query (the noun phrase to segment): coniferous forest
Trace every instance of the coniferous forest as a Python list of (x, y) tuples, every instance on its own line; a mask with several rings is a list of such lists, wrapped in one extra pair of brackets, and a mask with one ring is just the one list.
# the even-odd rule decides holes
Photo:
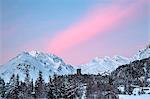
[[(46, 83), (42, 77), (42, 73), (43, 72), (39, 71), (39, 76), (35, 82), (33, 81), (27, 73), (25, 78), (24, 81), (20, 81), (18, 75), (15, 75), (13, 74), (8, 83), (4, 83), (6, 82), (1, 78), (0, 79), (0, 94), (2, 98), (11, 99), (54, 99), (80, 99), (85, 98), (90, 99), (96, 97), (99, 99), (105, 99), (106, 92), (112, 94), (114, 94), (114, 99), (116, 99), (115, 93), (118, 92), (114, 89), (116, 89), (111, 82), (111, 80), (110, 76), (94, 75), (80, 75), (82, 74), (66, 75), (60, 76), (54, 75), (53, 77), (49, 76), (49, 81), (47, 82)], [(95, 93), (95, 97), (94, 95)]]

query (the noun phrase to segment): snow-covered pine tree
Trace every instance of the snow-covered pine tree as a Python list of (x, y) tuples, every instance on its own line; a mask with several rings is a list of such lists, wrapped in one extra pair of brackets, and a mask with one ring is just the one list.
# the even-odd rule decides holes
[(6, 89), (5, 88), (5, 82), (0, 76), (0, 99), (1, 97), (4, 98)]
[(29, 85), (29, 86), (31, 90), (31, 92), (34, 92), (34, 88), (33, 79), (32, 79), (30, 84)]
[(10, 79), (9, 83), (9, 87), (14, 87), (16, 82), (15, 74), (13, 74)]
[(7, 93), (5, 97), (5, 98), (10, 99), (19, 99), (19, 90), (20, 92), (19, 87), (19, 75), (17, 74), (16, 78), (14, 74), (13, 73), (12, 77), (11, 77), (9, 82), (7, 86), (7, 92), (5, 93)]
[(32, 99), (33, 83), (34, 82), (30, 81), (29, 69), (27, 68), (31, 65), (28, 65), (24, 64), (25, 68), (25, 75), (26, 75), (23, 83), (22, 80), (20, 84), (19, 98), (23, 99), (27, 99), (28, 98)]
[(26, 96), (31, 99), (35, 96), (32, 95), (35, 95), (33, 94), (34, 92), (33, 88), (34, 90), (33, 80), (32, 78), (32, 80), (27, 83), (29, 84), (26, 84)]
[(72, 80), (68, 80), (67, 84), (68, 88), (67, 89), (67, 93), (66, 93), (68, 98), (74, 99), (77, 95), (76, 96), (77, 87), (75, 83), (74, 82), (76, 81)]
[(75, 88), (77, 89), (75, 91), (76, 95), (75, 93), (76, 97), (76, 98), (81, 99), (81, 98), (83, 94), (84, 86), (85, 85), (80, 82), (78, 82)]
[(62, 83), (60, 90), (60, 97), (66, 99), (67, 97), (67, 87), (70, 87), (68, 86), (64, 83)]
[(10, 96), (12, 91), (13, 91), (13, 89), (15, 85), (15, 74), (11, 74), (13, 75), (11, 76), (9, 81), (10, 82), (6, 83), (5, 89), (6, 87), (5, 98), (6, 98)]
[(79, 81), (72, 80), (68, 80), (68, 76), (64, 76), (62, 82), (60, 89), (61, 95), (60, 94), (61, 98), (67, 99), (65, 98), (70, 98), (68, 99), (72, 98), (71, 99), (75, 98), (79, 98), (80, 99), (82, 93), (80, 89), (81, 88), (80, 83), (76, 83)]
[(18, 87), (19, 85), (19, 75), (17, 73), (15, 85), (16, 86)]
[(15, 82), (15, 86), (13, 92), (12, 91), (13, 97), (13, 99), (19, 99), (19, 90), (20, 92), (19, 85), (19, 75), (17, 74)]
[(49, 80), (47, 88), (47, 93), (48, 99), (55, 99), (56, 98), (55, 93), (55, 89), (54, 82), (52, 80), (51, 76), (49, 76)]
[(26, 99), (27, 97), (27, 91), (26, 93), (27, 87), (25, 83), (21, 81), (20, 85), (19, 98), (22, 99)]
[(30, 83), (30, 78), (29, 71), (30, 70), (26, 69), (25, 74), (26, 75), (24, 81), (26, 84), (27, 85), (31, 84)]
[(67, 76), (62, 76), (60, 88), (60, 98), (64, 98), (64, 99), (68, 98), (68, 92), (70, 87), (68, 81)]
[(36, 81), (35, 84), (35, 94), (36, 98), (45, 98), (46, 96), (46, 92), (45, 83), (42, 76), (42, 72), (40, 70), (39, 72), (39, 76)]
[(54, 83), (54, 95), (55, 99), (58, 99), (60, 95), (60, 84), (61, 82), (59, 78), (57, 77), (60, 77), (56, 75), (58, 74), (54, 74), (53, 85)]

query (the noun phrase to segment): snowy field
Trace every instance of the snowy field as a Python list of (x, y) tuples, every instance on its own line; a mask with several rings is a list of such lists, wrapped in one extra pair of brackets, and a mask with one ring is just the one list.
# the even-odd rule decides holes
[(133, 95), (119, 95), (119, 99), (150, 99), (150, 95), (149, 94), (145, 94), (143, 95), (135, 95), (137, 96)]

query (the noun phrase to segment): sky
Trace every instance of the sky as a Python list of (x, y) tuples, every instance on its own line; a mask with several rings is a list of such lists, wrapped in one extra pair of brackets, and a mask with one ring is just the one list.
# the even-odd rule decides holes
[(0, 64), (4, 64), (12, 58), (23, 51), (29, 51), (36, 50), (47, 53), (52, 53), (64, 59), (65, 62), (74, 65), (78, 65), (87, 63), (95, 57), (101, 57), (108, 56), (112, 57), (116, 55), (121, 55), (127, 57), (131, 57), (140, 49), (144, 48), (150, 41), (150, 0), (0, 0)]

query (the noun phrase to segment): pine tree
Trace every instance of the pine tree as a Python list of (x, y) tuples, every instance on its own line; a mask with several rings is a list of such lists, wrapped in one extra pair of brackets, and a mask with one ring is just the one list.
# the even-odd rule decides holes
[(26, 85), (30, 84), (30, 78), (29, 71), (30, 70), (26, 69), (25, 76), (26, 74), (24, 82), (26, 83)]
[(31, 99), (32, 97), (34, 87), (33, 84), (33, 78), (32, 80), (27, 83), (29, 84), (26, 84), (26, 96)]
[(35, 99), (35, 88), (33, 83), (33, 79), (32, 79), (30, 84), (31, 94), (33, 99)]
[(19, 86), (19, 75), (17, 73), (16, 80), (15, 86)]
[(9, 82), (7, 84), (6, 82), (6, 86), (5, 89), (6, 87), (5, 98), (8, 98), (11, 94), (12, 90), (13, 92), (13, 88), (15, 85), (15, 74), (11, 74), (13, 75), (11, 76)]
[(62, 83), (60, 90), (61, 94), (60, 95), (61, 98), (67, 98), (67, 94), (66, 96), (67, 92), (67, 87), (66, 89), (67, 85), (64, 83)]
[(0, 77), (0, 97), (4, 98), (6, 89), (5, 88), (5, 84), (4, 80)]
[(16, 82), (15, 75), (16, 74), (12, 74), (12, 75), (9, 82), (10, 87), (14, 87)]
[(70, 99), (75, 98), (80, 97), (76, 94), (78, 93), (80, 88), (79, 89), (79, 85), (78, 87), (77, 84), (73, 81), (69, 81), (67, 76), (64, 76), (63, 80), (62, 81), (61, 88), (60, 86), (60, 91), (61, 95), (60, 93), (60, 98), (65, 98), (63, 99), (70, 98), (68, 99), (72, 98)]
[(51, 76), (49, 76), (48, 89), (47, 93), (48, 99), (55, 99), (56, 98), (55, 95), (55, 87), (53, 82)]
[(34, 91), (33, 79), (32, 79), (30, 84), (31, 92), (35, 92)]
[(58, 75), (56, 74), (54, 74), (53, 85), (54, 83), (54, 95), (55, 99), (58, 99), (60, 95), (60, 87), (59, 82), (60, 84), (60, 79), (58, 79)]
[(19, 99), (19, 90), (20, 92), (19, 87), (19, 76), (18, 73), (15, 79), (17, 79), (15, 81), (15, 85), (14, 89), (12, 93), (14, 99)]
[(27, 91), (26, 93), (27, 88), (26, 83), (25, 83), (21, 81), (20, 85), (19, 98), (22, 99), (27, 99), (28, 98), (27, 95)]
[(36, 98), (45, 98), (46, 96), (46, 92), (45, 83), (42, 77), (42, 73), (43, 72), (39, 71), (39, 76), (36, 82), (35, 83), (35, 94)]
[(6, 94), (7, 92), (6, 97), (8, 99), (19, 99), (19, 75), (18, 75), (15, 77), (14, 73), (10, 79), (9, 83), (7, 85), (7, 91)]
[(76, 88), (75, 93), (76, 97), (80, 99), (81, 99), (81, 98), (83, 94), (83, 84), (79, 82), (78, 83), (75, 87)]

